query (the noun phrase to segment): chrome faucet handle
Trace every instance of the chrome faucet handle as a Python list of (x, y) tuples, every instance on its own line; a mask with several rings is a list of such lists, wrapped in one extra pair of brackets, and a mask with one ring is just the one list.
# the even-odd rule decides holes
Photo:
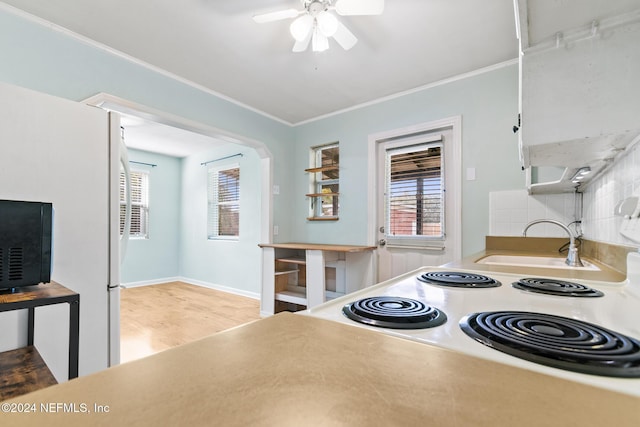
[(573, 267), (582, 267), (583, 265), (579, 255), (578, 248), (570, 245), (568, 253), (567, 258), (565, 261), (566, 264)]

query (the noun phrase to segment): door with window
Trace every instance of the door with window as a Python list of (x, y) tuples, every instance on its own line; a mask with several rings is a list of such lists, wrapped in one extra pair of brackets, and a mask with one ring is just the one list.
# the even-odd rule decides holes
[(460, 165), (458, 145), (459, 141), (454, 140), (454, 125), (442, 127), (438, 125), (433, 128), (426, 128), (405, 133), (400, 132), (395, 135), (377, 140), (377, 205), (378, 281), (383, 281), (423, 266), (437, 266), (460, 257), (460, 219), (459, 208), (460, 190), (459, 175)]

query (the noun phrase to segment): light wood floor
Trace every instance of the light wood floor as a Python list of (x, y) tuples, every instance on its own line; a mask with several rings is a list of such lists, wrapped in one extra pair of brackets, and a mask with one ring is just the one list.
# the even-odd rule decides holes
[(205, 337), (217, 332), (259, 319), (259, 301), (253, 299), (180, 282), (171, 282), (162, 284), (130, 288), (121, 290), (121, 363), (127, 362)]

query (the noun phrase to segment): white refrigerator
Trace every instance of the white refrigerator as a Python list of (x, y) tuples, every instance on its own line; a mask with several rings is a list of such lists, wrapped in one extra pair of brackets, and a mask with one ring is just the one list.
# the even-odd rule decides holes
[[(122, 143), (118, 115), (95, 107), (6, 84), (0, 82), (0, 199), (52, 202), (54, 208), (52, 280), (80, 294), (79, 357), (79, 375), (85, 375), (119, 363), (119, 280), (120, 275), (119, 222), (119, 195), (118, 191)], [(68, 304), (58, 304), (35, 309), (35, 345), (58, 381), (66, 381), (68, 372)], [(26, 311), (1, 313), (0, 352), (26, 345)]]

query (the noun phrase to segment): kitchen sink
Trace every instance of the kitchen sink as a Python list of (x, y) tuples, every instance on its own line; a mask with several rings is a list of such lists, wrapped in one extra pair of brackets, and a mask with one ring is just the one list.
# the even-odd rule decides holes
[(600, 271), (600, 268), (590, 262), (582, 260), (583, 266), (581, 267), (576, 267), (570, 266), (565, 263), (566, 258), (562, 257), (542, 256), (506, 255), (489, 255), (476, 261), (477, 264), (497, 265), (521, 267), (534, 267), (560, 269), (577, 270)]

